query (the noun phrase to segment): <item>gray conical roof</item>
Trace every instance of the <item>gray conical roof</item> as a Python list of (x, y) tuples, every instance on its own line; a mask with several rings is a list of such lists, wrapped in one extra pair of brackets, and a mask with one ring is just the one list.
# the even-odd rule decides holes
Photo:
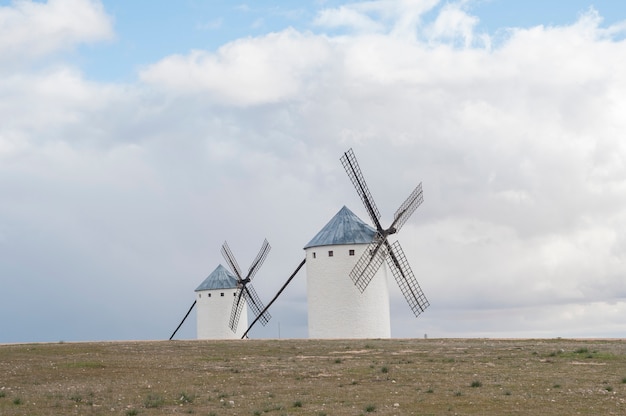
[(335, 245), (362, 244), (367, 244), (372, 241), (376, 231), (364, 222), (345, 206), (323, 227), (323, 229), (303, 248), (305, 249), (318, 246)]
[(217, 267), (195, 290), (196, 292), (205, 290), (226, 289), (237, 288), (238, 279), (230, 272), (224, 267), (220, 263)]

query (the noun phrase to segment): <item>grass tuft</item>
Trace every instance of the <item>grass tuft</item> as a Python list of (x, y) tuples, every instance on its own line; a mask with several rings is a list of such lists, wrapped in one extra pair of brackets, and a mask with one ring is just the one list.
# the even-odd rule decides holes
[(83, 400), (81, 395), (77, 393), (74, 393), (69, 396), (69, 398), (70, 400), (75, 402), (78, 403), (82, 402), (82, 400)]
[(158, 408), (162, 406), (165, 402), (164, 398), (159, 394), (154, 394), (152, 393), (148, 395), (144, 401), (144, 406), (147, 408)]

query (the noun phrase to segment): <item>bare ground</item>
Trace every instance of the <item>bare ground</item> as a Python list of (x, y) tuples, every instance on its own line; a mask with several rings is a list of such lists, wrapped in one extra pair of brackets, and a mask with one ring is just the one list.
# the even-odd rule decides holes
[(177, 413), (203, 415), (503, 415), (626, 415), (626, 340), (598, 340), (394, 339), (389, 340), (295, 340), (195, 341), (114, 342), (0, 345), (0, 415), (156, 415)]

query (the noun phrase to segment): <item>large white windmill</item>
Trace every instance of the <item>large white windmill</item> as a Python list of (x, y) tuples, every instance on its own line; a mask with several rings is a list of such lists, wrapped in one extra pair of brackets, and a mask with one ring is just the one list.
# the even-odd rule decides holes
[(381, 338), (390, 337), (389, 305), (386, 270), (383, 264), (385, 260), (413, 313), (417, 316), (429, 305), (411, 269), (398, 241), (390, 243), (387, 236), (397, 233), (415, 210), (423, 201), (422, 186), (418, 185), (396, 212), (391, 226), (385, 230), (380, 223), (380, 214), (366, 184), (352, 149), (341, 156), (341, 161), (376, 228), (371, 228), (345, 207), (305, 246), (307, 271), (307, 285), (309, 338)]
[(195, 290), (196, 294), (196, 299), (183, 319), (169, 339), (172, 339), (193, 308), (197, 303), (197, 339), (241, 339), (247, 334), (248, 324), (248, 305), (255, 316), (255, 322), (260, 319), (264, 326), (271, 317), (264, 307), (254, 288), (250, 283), (263, 263), (271, 247), (265, 239), (258, 254), (244, 277), (226, 241), (222, 247), (222, 254), (232, 271), (230, 271), (220, 264)]

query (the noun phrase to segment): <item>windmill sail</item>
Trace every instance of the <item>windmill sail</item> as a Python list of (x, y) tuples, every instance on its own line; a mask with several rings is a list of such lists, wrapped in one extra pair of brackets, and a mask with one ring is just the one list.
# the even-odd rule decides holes
[(394, 215), (394, 221), (391, 227), (397, 232), (399, 231), (416, 209), (420, 206), (423, 201), (423, 197), (422, 184), (420, 183), (399, 208)]
[(429, 305), (429, 303), (421, 289), (412, 271), (401, 247), (398, 241), (395, 241), (389, 251), (390, 254), (387, 258), (387, 263), (400, 289), (406, 300), (416, 317), (420, 315)]
[(386, 241), (381, 235), (377, 233), (372, 241), (365, 250), (350, 273), (350, 277), (362, 294), (384, 261), (388, 254), (387, 246), (383, 243)]
[(398, 232), (417, 208), (423, 201), (423, 193), (421, 183), (413, 190), (407, 199), (403, 202), (394, 215), (394, 221), (389, 228), (383, 229), (380, 222), (380, 215), (365, 181), (353, 151), (349, 149), (341, 158), (342, 165), (346, 171), (376, 228), (377, 233), (357, 262), (350, 274), (350, 278), (361, 292), (365, 290), (385, 259), (400, 289), (413, 313), (417, 316), (428, 307), (429, 303), (422, 291), (411, 269), (404, 253), (400, 245), (397, 241), (391, 245), (388, 240), (388, 236)]
[(379, 220), (381, 215), (374, 202), (370, 192), (367, 186), (353, 151), (351, 149), (343, 155), (340, 159), (358, 194), (361, 199), (378, 231), (382, 230)]
[(222, 246), (222, 254), (226, 261), (237, 278), (238, 289), (234, 298), (229, 321), (230, 328), (235, 332), (238, 326), (241, 313), (246, 302), (250, 307), (256, 319), (260, 315), (260, 320), (263, 325), (267, 324), (272, 316), (267, 312), (254, 288), (250, 283), (264, 262), (271, 248), (267, 240), (265, 239), (259, 252), (252, 263), (248, 271), (247, 275), (243, 278), (241, 270), (230, 248), (226, 241)]

